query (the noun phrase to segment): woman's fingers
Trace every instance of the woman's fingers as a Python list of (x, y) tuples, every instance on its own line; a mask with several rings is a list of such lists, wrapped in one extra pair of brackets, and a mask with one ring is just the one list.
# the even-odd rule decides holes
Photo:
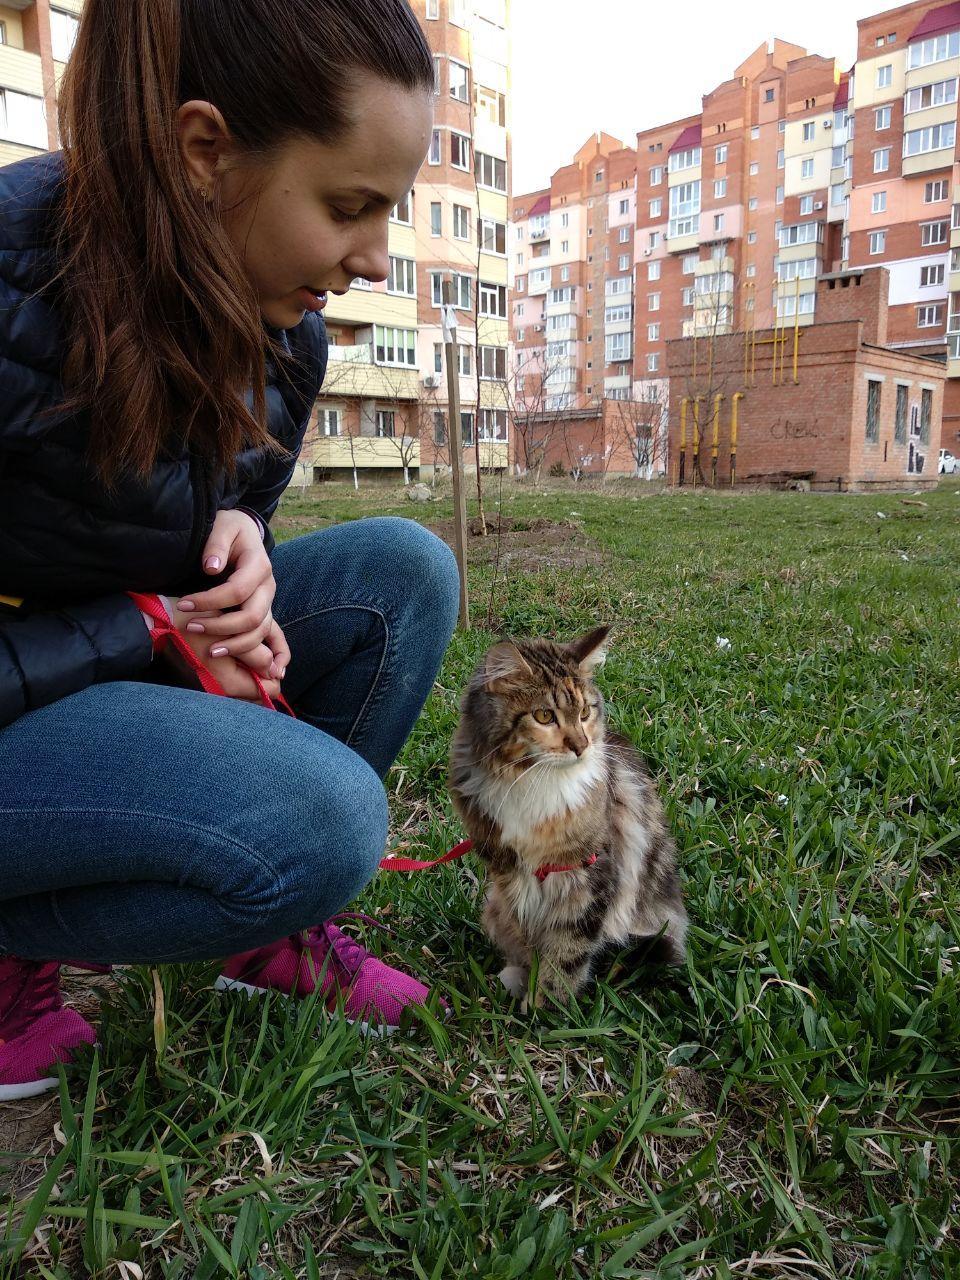
[(261, 547), (259, 553), (245, 553), (238, 559), (236, 567), (228, 581), (207, 591), (189, 594), (178, 601), (178, 610), (184, 614), (194, 614), (204, 611), (235, 609), (239, 606), (244, 606), (257, 591), (268, 586), (275, 590), (271, 562)]
[(271, 650), (273, 654), (273, 662), (270, 668), (270, 675), (279, 680), (284, 677), (291, 658), (290, 650), (282, 630), (273, 618), (270, 630), (265, 638), (265, 643)]
[[(266, 583), (262, 584), (240, 608), (208, 618), (197, 619), (193, 614), (185, 615), (189, 618), (184, 627), (189, 633), (225, 640), (251, 635), (270, 621), (270, 612), (277, 585), (272, 578)], [(229, 652), (234, 652), (235, 645), (228, 645)]]

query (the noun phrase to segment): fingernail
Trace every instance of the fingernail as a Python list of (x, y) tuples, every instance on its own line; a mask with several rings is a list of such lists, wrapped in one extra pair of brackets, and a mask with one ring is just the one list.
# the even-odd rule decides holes
[(217, 646), (211, 649), (210, 653), (212, 657), (220, 657), (228, 655), (229, 651), (227, 647), (223, 646)]
[(187, 625), (186, 630), (193, 633), (204, 633), (205, 629), (204, 625), (199, 622), (192, 622)]
[(272, 663), (269, 669), (269, 675), (276, 680), (282, 677), (282, 670), (274, 663)]
[(281, 668), (279, 678), (281, 680), (285, 678), (286, 670), (285, 666), (284, 668)]
[(178, 605), (179, 611), (186, 612), (190, 612), (194, 611), (196, 607), (193, 601), (181, 599)]
[(204, 564), (204, 568), (208, 571), (215, 572), (220, 570), (221, 566), (221, 562), (220, 557), (212, 556), (207, 558)]

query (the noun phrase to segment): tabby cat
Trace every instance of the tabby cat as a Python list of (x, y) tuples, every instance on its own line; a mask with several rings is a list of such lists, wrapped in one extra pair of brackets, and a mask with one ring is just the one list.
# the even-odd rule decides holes
[(520, 639), (497, 644), (486, 654), (464, 693), (461, 718), (451, 748), (450, 783), (454, 804), (489, 871), (483, 926), (507, 962), (499, 977), (509, 992), (519, 997), (526, 995), (534, 950), (539, 956), (538, 1004), (546, 992), (578, 994), (590, 980), (605, 950), (656, 938), (663, 957), (676, 964), (684, 959), (687, 918), (682, 900), (673, 844), (653, 781), (631, 743), (607, 729), (604, 703), (593, 676), (605, 657), (610, 627), (601, 627), (566, 645), (539, 639)]

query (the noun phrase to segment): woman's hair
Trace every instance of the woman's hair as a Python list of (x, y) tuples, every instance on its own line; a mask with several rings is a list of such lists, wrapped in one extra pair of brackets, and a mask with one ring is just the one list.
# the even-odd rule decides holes
[(147, 477), (165, 446), (186, 443), (210, 463), (230, 470), (243, 447), (274, 447), (266, 426), (265, 387), (268, 340), (252, 287), (215, 211), (194, 192), (179, 150), (175, 112), (186, 100), (207, 100), (221, 111), (239, 154), (261, 160), (289, 139), (303, 136), (334, 144), (352, 127), (352, 87), (362, 71), (412, 90), (433, 88), (433, 55), (406, 0), (87, 0), (59, 101), (65, 163), (60, 282), (66, 305), (65, 409), (90, 413), (90, 460), (107, 484), (126, 471)]

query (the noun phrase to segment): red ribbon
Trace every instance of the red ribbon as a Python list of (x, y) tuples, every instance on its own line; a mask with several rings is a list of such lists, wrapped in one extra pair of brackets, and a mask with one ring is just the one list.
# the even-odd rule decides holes
[[(204, 692), (220, 696), (229, 696), (183, 636), (176, 628), (158, 596), (133, 592), (127, 592), (129, 596), (142, 612), (154, 620), (155, 626), (149, 631), (155, 653), (161, 653), (168, 648), (174, 648), (196, 676)], [(261, 702), (266, 708), (281, 711), (296, 719), (294, 712), (281, 693), (275, 700), (271, 698), (258, 674), (247, 669), (259, 692)]]
[[(422, 871), (460, 859), (474, 848), (474, 841), (467, 839), (458, 844), (446, 854), (436, 860), (422, 861), (396, 856), (385, 858), (380, 864), (380, 869), (408, 872)], [(550, 874), (576, 871), (590, 867), (598, 861), (598, 855), (593, 854), (585, 863), (572, 866), (549, 864), (537, 868), (534, 873), (541, 885)]]

